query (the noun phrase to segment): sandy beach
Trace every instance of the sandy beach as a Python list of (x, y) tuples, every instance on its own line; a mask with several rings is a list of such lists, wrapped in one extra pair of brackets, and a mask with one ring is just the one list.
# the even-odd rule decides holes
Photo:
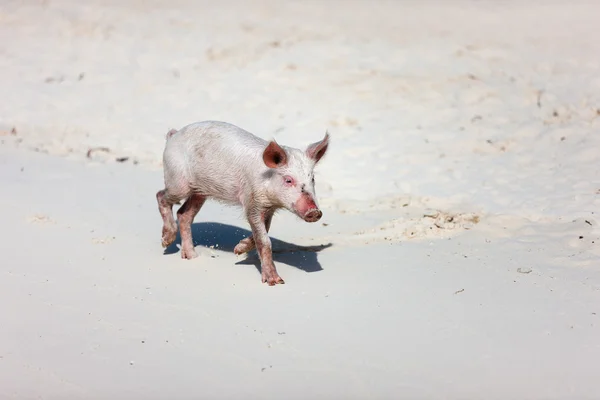
[[(0, 246), (0, 399), (195, 399), (600, 399), (600, 173), (600, 46), (598, 42), (600, 3), (581, 1), (290, 1), (118, 1), (29, 0), (0, 2), (0, 180), (0, 219), (5, 227)], [(276, 215), (270, 232), (275, 262), (286, 284), (271, 287), (261, 283), (257, 252), (237, 257), (232, 248), (250, 232), (240, 210), (207, 201), (192, 225), (198, 259), (181, 260), (179, 239), (165, 250), (161, 247), (161, 225), (155, 195), (163, 187), (162, 160), (166, 131), (202, 120), (228, 121), (265, 139), (300, 148), (331, 133), (331, 146), (316, 171), (316, 188), (324, 218), (311, 225), (286, 212)]]

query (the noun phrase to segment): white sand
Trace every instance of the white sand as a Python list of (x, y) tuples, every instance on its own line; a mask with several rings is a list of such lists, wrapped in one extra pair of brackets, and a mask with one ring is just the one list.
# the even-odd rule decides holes
[[(4, 1), (0, 5), (0, 159), (2, 240), (0, 247), (0, 398), (101, 398), (478, 399), (600, 399), (600, 234), (598, 212), (600, 185), (600, 47), (598, 43), (600, 2), (441, 1), (190, 1), (45, 1)], [(277, 266), (287, 285), (271, 287), (261, 284), (256, 255), (236, 258), (231, 249), (248, 231), (239, 211), (209, 202), (195, 220), (198, 259), (183, 262), (173, 246), (164, 256), (160, 243), (161, 222), (153, 196), (163, 183), (160, 163), (166, 130), (204, 119), (224, 120), (286, 145), (303, 146), (331, 132), (333, 145), (318, 171), (317, 190), (325, 215), (318, 224), (306, 224), (285, 213), (277, 216), (271, 232)], [(110, 152), (95, 151), (88, 160), (87, 150), (106, 146)]]

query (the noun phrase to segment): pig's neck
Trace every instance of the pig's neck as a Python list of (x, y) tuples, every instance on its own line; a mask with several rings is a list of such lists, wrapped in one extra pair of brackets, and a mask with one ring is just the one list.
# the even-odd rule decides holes
[(240, 181), (235, 191), (235, 201), (246, 210), (254, 210), (258, 211), (266, 209), (275, 209), (283, 207), (277, 195), (277, 190), (270, 178), (265, 181), (257, 185), (243, 180)]
[(263, 185), (260, 185), (256, 192), (255, 196), (259, 201), (260, 206), (268, 209), (279, 208), (283, 207), (283, 204), (281, 204), (280, 195), (278, 191), (279, 188), (275, 186), (275, 183), (272, 178), (267, 180)]

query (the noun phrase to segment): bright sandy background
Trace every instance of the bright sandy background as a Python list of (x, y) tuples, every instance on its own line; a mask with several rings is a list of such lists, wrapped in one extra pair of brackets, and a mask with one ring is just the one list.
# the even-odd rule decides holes
[[(87, 399), (308, 399), (600, 399), (600, 3), (591, 1), (451, 1), (317, 0), (127, 1), (0, 1), (0, 221), (4, 227), (0, 242), (0, 398)], [(287, 285), (269, 287), (260, 283), (256, 254), (236, 258), (231, 249), (249, 229), (239, 210), (208, 202), (195, 219), (194, 236), (200, 257), (184, 262), (174, 245), (164, 255), (160, 243), (161, 222), (154, 195), (162, 186), (161, 157), (167, 130), (205, 119), (223, 120), (286, 145), (303, 147), (330, 132), (333, 141), (317, 172), (317, 191), (325, 217), (317, 224), (307, 224), (290, 215), (277, 215), (271, 231), (277, 268)]]

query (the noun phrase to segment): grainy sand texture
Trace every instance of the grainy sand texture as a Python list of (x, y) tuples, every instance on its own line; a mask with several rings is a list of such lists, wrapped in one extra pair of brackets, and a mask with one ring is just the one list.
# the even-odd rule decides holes
[[(5, 0), (0, 2), (0, 222), (0, 399), (600, 399), (600, 41), (600, 2), (584, 1), (225, 0), (221, 1)], [(161, 246), (161, 221), (154, 194), (163, 187), (162, 160), (166, 132), (200, 120), (223, 120), (285, 145), (303, 147), (331, 133), (331, 147), (316, 170), (316, 189), (324, 215), (317, 224), (308, 224), (286, 212), (276, 215), (270, 232), (276, 265), (286, 284), (273, 287), (261, 284), (257, 252), (235, 257), (232, 247), (250, 232), (240, 210), (209, 201), (196, 218), (193, 231), (198, 259), (181, 260), (178, 241), (164, 252)]]

